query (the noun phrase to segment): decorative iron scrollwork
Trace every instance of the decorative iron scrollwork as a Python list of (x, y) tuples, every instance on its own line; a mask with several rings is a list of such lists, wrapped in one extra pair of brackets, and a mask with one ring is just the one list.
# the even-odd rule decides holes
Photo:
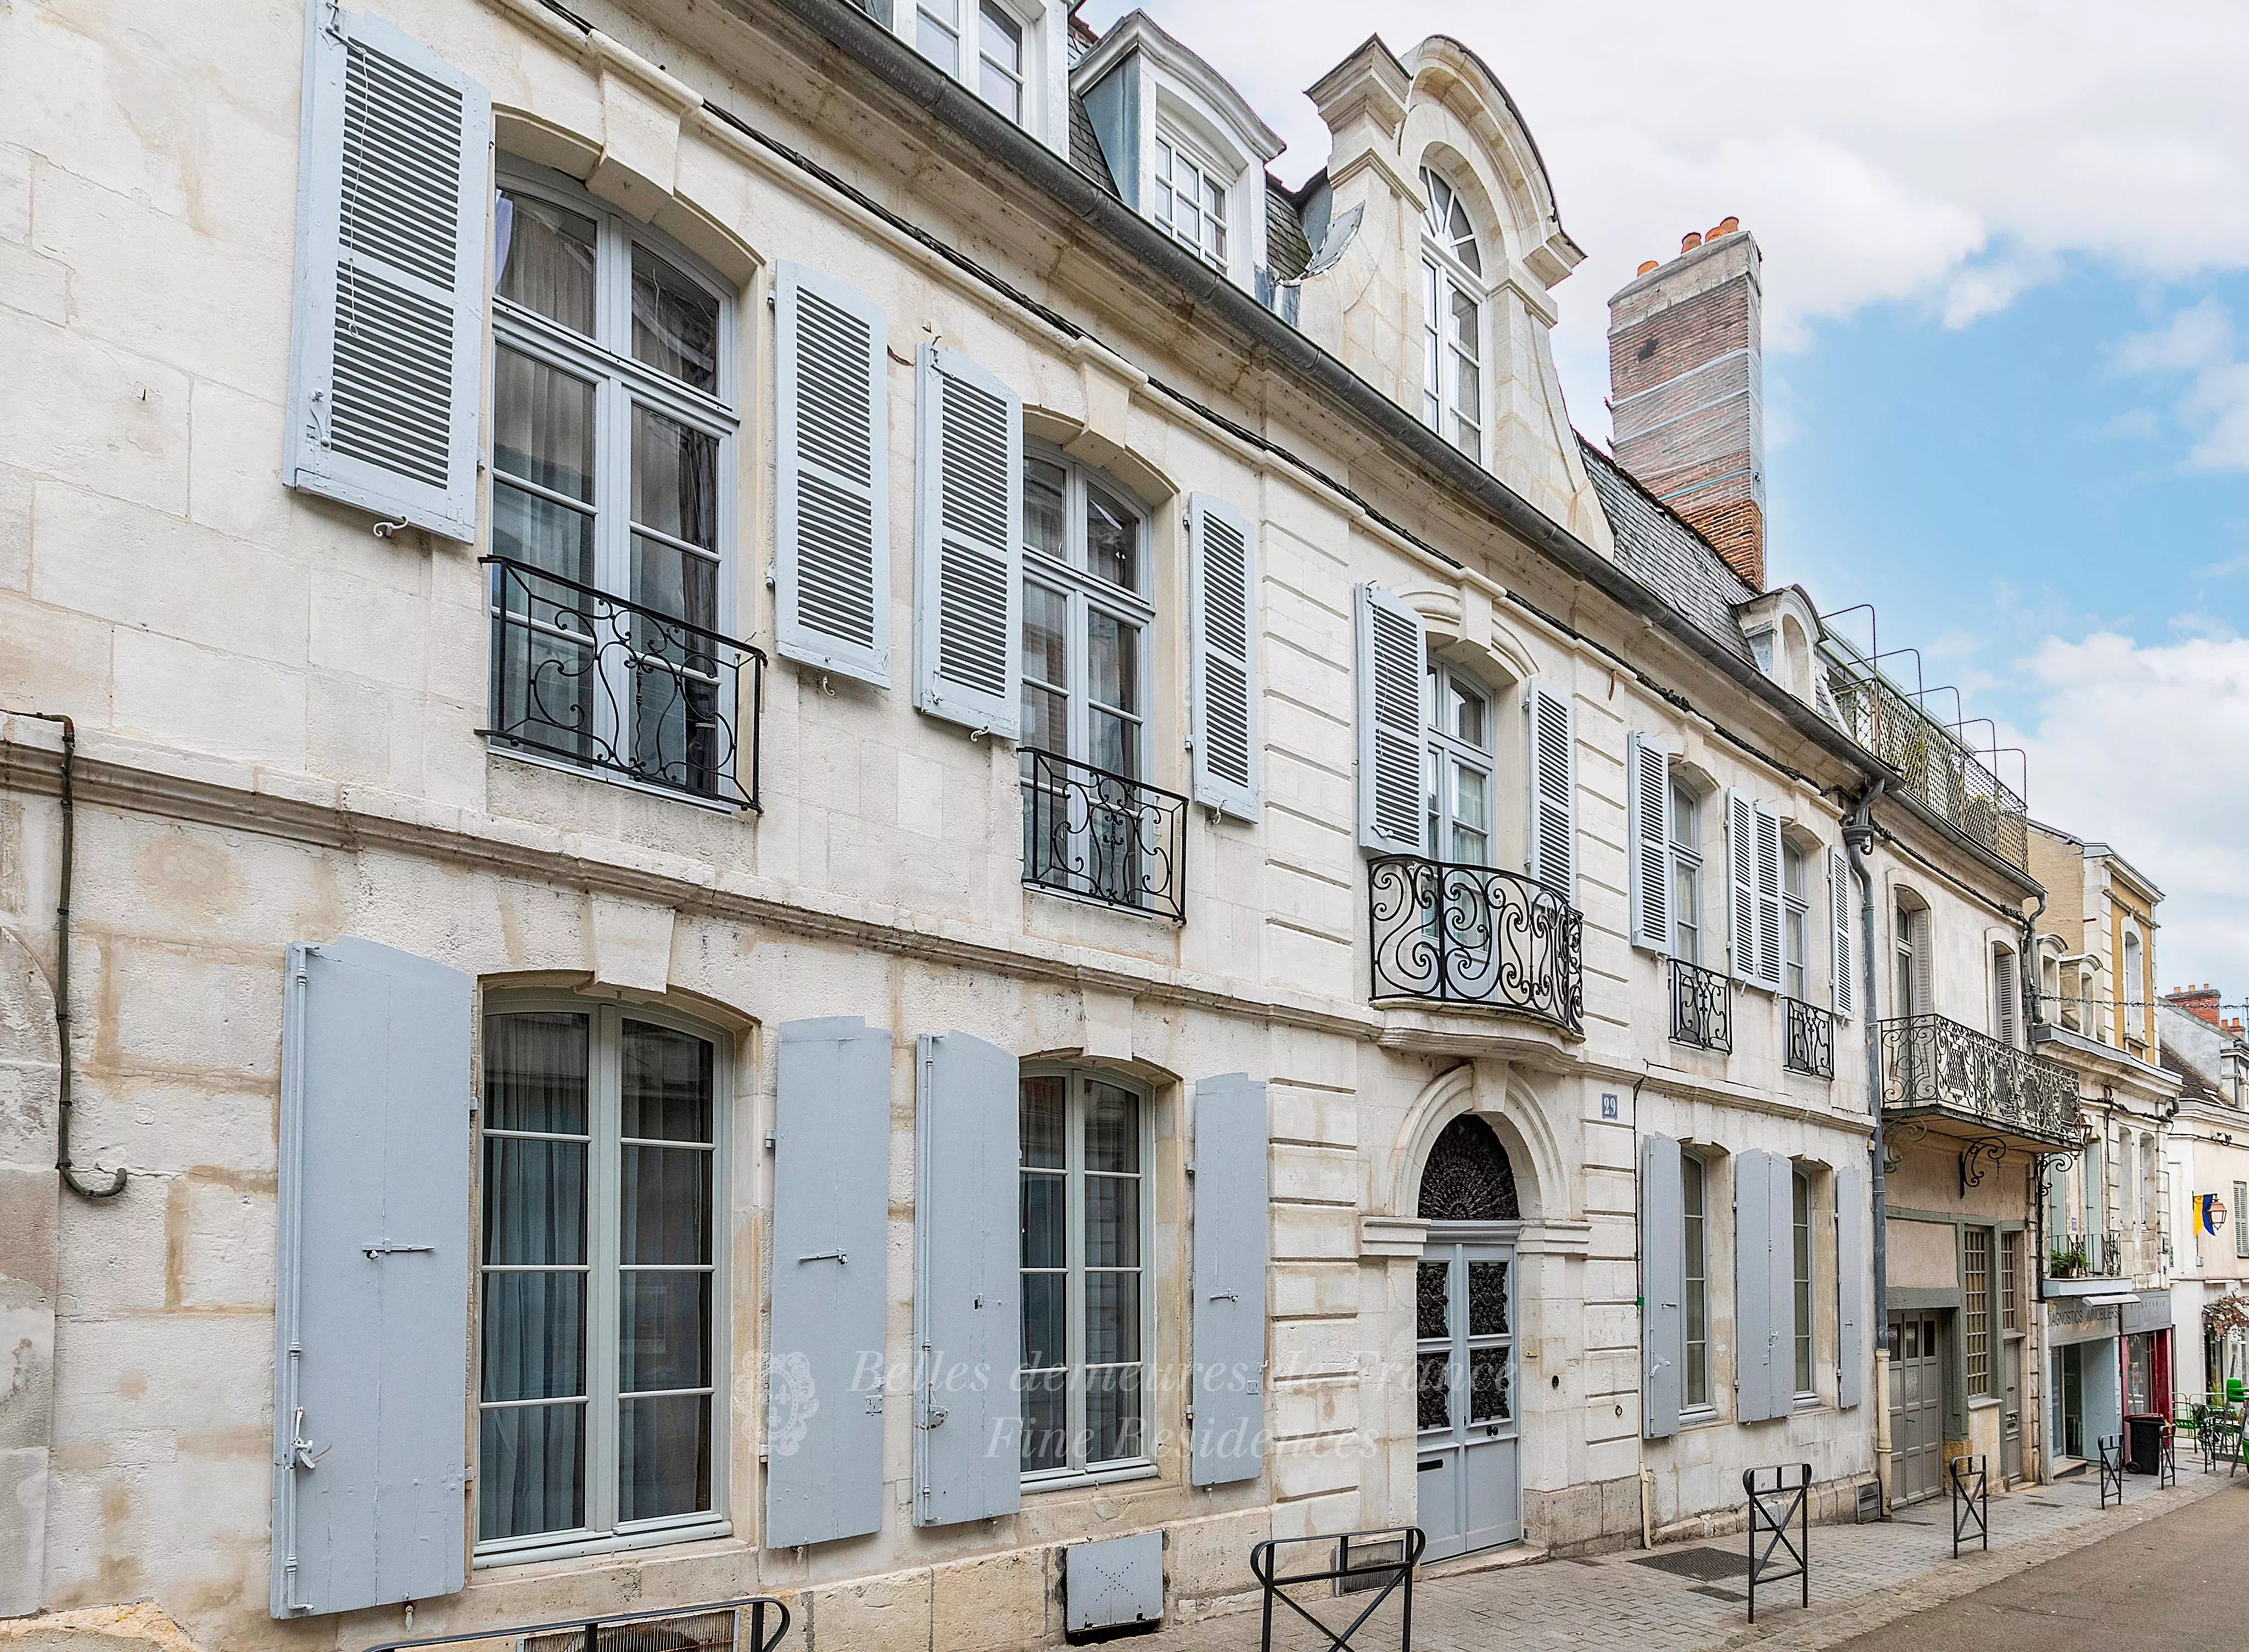
[(1971, 1142), (1960, 1153), (1960, 1179), (1962, 1194), (1981, 1185), (1988, 1167), (1995, 1169), (2005, 1161), (2007, 1149), (2003, 1140), (1985, 1136)]
[(1929, 1132), (1926, 1125), (1916, 1119), (1905, 1119), (1888, 1125), (1885, 1131), (1884, 1171), (1886, 1175), (1896, 1173), (1902, 1162), (1902, 1150), (1925, 1139)]
[(1024, 883), (1134, 912), (1184, 922), (1186, 798), (1179, 795), (1060, 755), (1026, 747), (1023, 751)]
[(1829, 1011), (1793, 998), (1785, 998), (1785, 1063), (1790, 1070), (1830, 1081), (1833, 1076), (1834, 1017)]
[(1492, 1222), (1519, 1220), (1520, 1211), (1516, 1181), (1505, 1148), (1488, 1124), (1466, 1113), (1448, 1123), (1431, 1148), (1420, 1183), (1417, 1214), (1423, 1221)]
[(1372, 1002), (1413, 1000), (1491, 1007), (1544, 1020), (1575, 1033), (1582, 1030), (1582, 917), (1559, 893), (1531, 878), (1492, 868), (1455, 864), (1411, 856), (1385, 856), (1370, 864), (1370, 909), (1372, 960)]
[(1929, 1015), (1885, 1020), (1877, 1023), (1885, 1108), (1938, 1110), (2064, 1146), (2079, 1140), (2075, 1076), (2058, 1063), (2015, 1049), (1943, 1016)]
[(1671, 1040), (1682, 1044), (1731, 1053), (1732, 982), (1726, 975), (1675, 957), (1669, 960)]

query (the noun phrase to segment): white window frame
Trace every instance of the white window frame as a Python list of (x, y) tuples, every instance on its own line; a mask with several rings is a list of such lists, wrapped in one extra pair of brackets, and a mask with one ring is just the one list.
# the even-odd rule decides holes
[(1798, 1402), (1817, 1401), (1818, 1367), (1813, 1317), (1817, 1298), (1816, 1191), (1811, 1174), (1801, 1166), (1792, 1166), (1792, 1274), (1794, 1322), (1792, 1380), (1792, 1394)]
[(1701, 966), (1703, 961), (1703, 906), (1704, 864), (1701, 810), (1703, 800), (1699, 791), (1674, 768), (1668, 781), (1672, 788), (1672, 838), (1667, 848), (1666, 862), (1670, 878), (1673, 935), (1669, 938), (1674, 955), (1687, 963)]
[[(1149, 1477), (1160, 1472), (1155, 1456), (1161, 1434), (1151, 1377), (1154, 1364), (1155, 1306), (1159, 1270), (1155, 1249), (1154, 1098), (1148, 1086), (1124, 1074), (1100, 1066), (1057, 1063), (1024, 1063), (1018, 1078), (1061, 1077), (1065, 1081), (1065, 1235), (1069, 1281), (1065, 1294), (1065, 1331), (1069, 1386), (1066, 1425), (1072, 1463), (1064, 1467), (1028, 1471), (1021, 1476), (1024, 1491), (1045, 1491)], [(1083, 1127), (1086, 1083), (1104, 1083), (1134, 1095), (1138, 1104), (1139, 1146), (1140, 1339), (1139, 1385), (1141, 1435), (1147, 1449), (1141, 1456), (1095, 1462), (1081, 1460), (1087, 1435), (1083, 1373), (1084, 1363), (1084, 1194)]]
[[(1035, 126), (1039, 41), (1037, 31), (1041, 19), (1001, 0), (898, 0), (899, 33), (916, 52), (1005, 118), (1008, 113), (982, 96), (980, 67), (987, 59), (983, 52), (981, 22), (987, 9), (1014, 25), (1021, 47), (1021, 62), (1009, 77), (1017, 84), (1018, 110), (1012, 118), (1016, 125), (1028, 130)], [(926, 52), (920, 43), (923, 19), (953, 38), (953, 63), (949, 70)]]
[[(1464, 668), (1432, 655), (1423, 680), (1424, 767), (1425, 809), (1430, 858), (1444, 863), (1496, 866), (1498, 807), (1495, 743), (1499, 698), (1479, 677)], [(1456, 769), (1480, 776), (1485, 793), (1485, 858), (1480, 863), (1454, 863), (1451, 853), (1455, 792), (1450, 783)], [(1483, 706), (1486, 741), (1481, 747), (1444, 727), (1448, 694), (1475, 699)]]
[(1784, 995), (1808, 1004), (1810, 1001), (1808, 869), (1812, 855), (1784, 833), (1782, 839), (1783, 952), (1782, 988)]
[[(1711, 1348), (1714, 1341), (1710, 1267), (1710, 1159), (1690, 1148), (1682, 1147), (1682, 1256), (1681, 1394), (1682, 1417), (1715, 1415)], [(1698, 1344), (1692, 1335), (1694, 1318), (1690, 1302), (1700, 1286), (1703, 1335)], [(1688, 1195), (1690, 1183), (1699, 1199), (1699, 1211)], [(1695, 1396), (1699, 1377), (1701, 1397)]]
[[(1443, 176), (1425, 165), (1420, 173), (1429, 204), (1422, 217), (1421, 257), (1423, 277), (1423, 422), (1479, 464), (1484, 464), (1489, 377), (1487, 317), (1488, 283), (1461, 260), (1450, 238), (1441, 238), (1432, 227), (1441, 188), (1448, 208), (1458, 199), (1458, 192)], [(1451, 297), (1456, 293), (1468, 299), (1475, 312), (1474, 354), (1463, 348), (1452, 325)], [(1476, 370), (1475, 407), (1463, 407), (1460, 387), (1461, 368), (1464, 360)], [(1482, 235), (1471, 231), (1479, 261), (1482, 260)]]
[[(1222, 273), (1229, 270), (1233, 255), (1231, 243), (1235, 180), (1222, 165), (1213, 161), (1203, 147), (1185, 140), (1173, 123), (1159, 120), (1148, 160), (1151, 219)], [(1178, 170), (1183, 162), (1193, 174), (1197, 187), (1193, 196), (1200, 229), (1194, 237), (1185, 234), (1177, 220), (1177, 203), (1180, 197)], [(1221, 199), (1218, 212), (1213, 214), (1206, 191), (1214, 187)], [(1206, 232), (1212, 224), (1216, 226), (1215, 246)]]
[[(585, 1528), (476, 1541), (472, 1564), (478, 1569), (731, 1536), (729, 1397), (732, 1388), (731, 1245), (728, 1241), (732, 1045), (726, 1033), (662, 1005), (606, 1003), (565, 993), (509, 991), (486, 995), (478, 1008), (478, 1132), (475, 1174), (483, 1187), (487, 1138), (506, 1134), (485, 1128), (483, 1028), (494, 1016), (556, 1012), (585, 1016), (589, 1023), (585, 1328), (586, 1339)], [(613, 1282), (603, 1301), (594, 1283), (602, 1277), (615, 1282), (618, 1273), (622, 1139), (622, 1027), (628, 1019), (687, 1034), (713, 1044), (710, 1387), (710, 1510), (629, 1523), (616, 1522), (619, 1297)], [(478, 1261), (469, 1351), (478, 1424), (470, 1435), (472, 1465), (481, 1449), (485, 1212), (479, 1197), (473, 1243)], [(479, 1518), (478, 1494), (471, 1494), (469, 1518), (472, 1532)]]
[[(1017, 694), (1025, 684), (1062, 690), (1068, 697), (1065, 750), (1053, 754), (1090, 764), (1089, 663), (1090, 617), (1097, 611), (1133, 626), (1137, 633), (1136, 663), (1140, 706), (1130, 717), (1138, 732), (1135, 772), (1130, 778), (1152, 784), (1153, 695), (1151, 677), (1152, 638), (1158, 611), (1152, 597), (1152, 513), (1136, 493), (1098, 468), (1083, 465), (1047, 444), (1025, 442), (1025, 471), (1035, 459), (1064, 470), (1065, 556), (1059, 561), (1030, 544), (1027, 524), (1022, 561), (1024, 584), (1036, 583), (1063, 594), (1069, 613), (1064, 685), (1049, 685), (1031, 678), (1028, 649)], [(1086, 542), (1086, 487), (1090, 481), (1137, 514), (1139, 522), (1135, 557), (1138, 589), (1117, 586), (1090, 571)], [(1021, 611), (1028, 616), (1028, 593)]]
[[(736, 635), (739, 403), (736, 293), (723, 276), (659, 231), (599, 201), (577, 182), (549, 169), (503, 155), (497, 169), (493, 191), (530, 197), (594, 220), (596, 225), (595, 335), (588, 337), (492, 292), (491, 351), (495, 366), (503, 348), (595, 386), (593, 500), (589, 506), (500, 472), (496, 461), (497, 416), (487, 421), (484, 449), (492, 488), (509, 487), (595, 520), (593, 586), (609, 597), (632, 601), (632, 540), (636, 532), (701, 557), (708, 554), (631, 521), (631, 419), (636, 405), (716, 437), (716, 600), (712, 630)], [(637, 244), (716, 298), (717, 392), (701, 392), (633, 358), (631, 260)], [(492, 740), (486, 744), (493, 754), (732, 814), (736, 806), (726, 800), (652, 786), (612, 771)], [(595, 706), (630, 705), (630, 685), (618, 682), (595, 698)], [(496, 290), (500, 272), (496, 254), (490, 285)], [(489, 588), (485, 598), (488, 619), (494, 602)]]

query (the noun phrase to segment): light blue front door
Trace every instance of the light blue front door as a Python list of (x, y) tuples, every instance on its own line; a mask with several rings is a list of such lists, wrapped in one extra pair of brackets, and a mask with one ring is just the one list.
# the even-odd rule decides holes
[(1417, 1520), (1429, 1540), (1424, 1558), (1434, 1560), (1519, 1539), (1523, 1536), (1515, 1327), (1518, 1309), (1516, 1256), (1510, 1246), (1484, 1242), (1446, 1242), (1437, 1230), (1418, 1264), (1416, 1300)]

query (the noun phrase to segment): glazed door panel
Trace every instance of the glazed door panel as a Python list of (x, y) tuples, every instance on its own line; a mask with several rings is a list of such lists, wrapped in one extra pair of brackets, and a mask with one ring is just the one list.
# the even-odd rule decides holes
[(1439, 1242), (1427, 1245), (1417, 1270), (1417, 1518), (1428, 1538), (1427, 1559), (1436, 1559), (1516, 1540), (1522, 1536), (1515, 1327), (1518, 1311), (1516, 1261), (1512, 1248), (1489, 1242)]

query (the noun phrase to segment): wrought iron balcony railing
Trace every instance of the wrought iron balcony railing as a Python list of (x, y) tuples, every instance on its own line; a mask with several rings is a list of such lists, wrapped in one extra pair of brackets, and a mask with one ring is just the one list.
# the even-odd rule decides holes
[(1184, 922), (1186, 798), (1123, 775), (1030, 747), (1021, 750), (1024, 807), (1023, 880), (1028, 885), (1177, 922)]
[[(765, 657), (761, 650), (683, 619), (511, 559), (486, 556), (492, 639), (487, 726), (477, 732), (495, 742), (711, 802), (758, 809), (759, 726)], [(746, 666), (751, 678), (746, 699), (741, 679)]]
[(2027, 809), (2023, 797), (2001, 781), (1984, 761), (1854, 650), (1832, 637), (1824, 646), (1826, 685), (1833, 702), (1833, 719), (1858, 744), (1897, 771), (1910, 791), (1958, 832), (2018, 867), (2027, 868)]
[(1726, 975), (1675, 957), (1669, 960), (1670, 1010), (1670, 1039), (1682, 1044), (1731, 1053), (1732, 982)]
[(1376, 857), (1369, 865), (1372, 1002), (1422, 1001), (1489, 1007), (1547, 1021), (1572, 1033), (1583, 1031), (1582, 917), (1560, 893), (1526, 876), (1488, 867), (1450, 864), (1413, 856)]
[(1833, 1077), (1833, 1047), (1835, 1018), (1830, 1011), (1791, 997), (1782, 999), (1785, 1015), (1785, 1065), (1790, 1070), (1830, 1081)]
[(1923, 1015), (1881, 1021), (1876, 1024), (1886, 1109), (1937, 1112), (2074, 1149), (2080, 1143), (2076, 1079), (2067, 1067), (2018, 1050), (1941, 1015)]

